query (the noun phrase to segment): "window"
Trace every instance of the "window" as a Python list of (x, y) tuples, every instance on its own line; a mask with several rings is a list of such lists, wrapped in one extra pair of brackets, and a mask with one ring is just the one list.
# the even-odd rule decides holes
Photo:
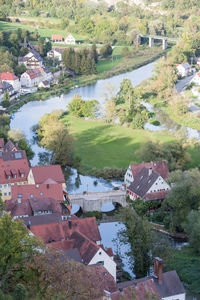
[(4, 196), (7, 196), (7, 193), (5, 191)]
[(22, 194), (20, 192), (18, 195), (18, 198), (22, 198)]
[(0, 188), (2, 188), (2, 185), (0, 183)]
[(8, 187), (7, 186), (7, 184), (4, 184), (4, 188)]
[(43, 196), (43, 192), (40, 192), (40, 196)]
[(10, 175), (9, 176), (8, 174), (7, 179), (10, 179)]
[(22, 173), (21, 176), (22, 179), (24, 177), (24, 173)]
[(15, 174), (14, 173), (13, 178), (16, 178), (18, 176)]

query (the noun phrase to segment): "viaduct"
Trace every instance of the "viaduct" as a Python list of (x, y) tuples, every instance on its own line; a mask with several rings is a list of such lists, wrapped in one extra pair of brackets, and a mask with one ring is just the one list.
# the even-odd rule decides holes
[(123, 207), (127, 207), (126, 198), (126, 191), (119, 190), (119, 191), (102, 192), (98, 192), (94, 193), (90, 192), (86, 194), (69, 194), (69, 197), (71, 204), (76, 204), (80, 206), (84, 212), (91, 211), (101, 211), (101, 208), (104, 204), (112, 202), (114, 204), (118, 203), (119, 204)]
[(144, 35), (140, 34), (140, 39), (141, 37), (146, 38), (150, 39), (149, 40), (149, 46), (150, 48), (154, 46), (154, 41), (157, 40), (162, 40), (162, 48), (163, 50), (167, 49), (168, 41), (175, 42), (179, 39), (176, 38), (174, 38), (168, 37), (158, 36)]

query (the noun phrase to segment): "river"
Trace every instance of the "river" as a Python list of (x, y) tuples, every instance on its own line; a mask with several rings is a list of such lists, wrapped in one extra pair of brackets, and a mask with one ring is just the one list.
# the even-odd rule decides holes
[[(33, 137), (32, 126), (38, 123), (40, 119), (44, 114), (49, 113), (56, 109), (66, 109), (67, 104), (72, 100), (74, 94), (79, 94), (83, 99), (88, 100), (95, 99), (99, 101), (101, 105), (104, 105), (106, 98), (107, 98), (117, 93), (120, 87), (120, 84), (123, 79), (127, 78), (131, 80), (133, 86), (139, 85), (142, 81), (151, 77), (153, 73), (155, 62), (153, 62), (138, 69), (103, 80), (99, 80), (94, 84), (87, 86), (73, 89), (67, 94), (60, 97), (52, 97), (45, 101), (38, 101), (30, 102), (22, 106), (19, 111), (15, 113), (10, 125), (11, 129), (18, 128), (25, 133), (28, 140), (31, 141)], [(78, 175), (75, 169), (70, 169), (71, 173), (67, 181), (68, 190), (73, 193), (77, 193), (85, 191), (108, 191), (113, 189), (115, 183), (121, 183), (116, 181), (108, 182), (102, 179), (89, 176)], [(124, 224), (114, 223), (106, 223), (99, 226), (102, 237), (103, 244), (108, 247), (112, 246), (115, 251), (117, 246), (113, 243), (113, 239), (117, 237), (117, 232), (123, 228)], [(132, 275), (125, 253), (128, 251), (128, 247), (119, 247), (123, 258), (123, 262), (125, 266), (125, 270), (129, 271)], [(38, 162), (38, 153), (45, 150), (35, 144), (31, 147), (35, 153), (35, 157), (30, 163), (35, 166)]]

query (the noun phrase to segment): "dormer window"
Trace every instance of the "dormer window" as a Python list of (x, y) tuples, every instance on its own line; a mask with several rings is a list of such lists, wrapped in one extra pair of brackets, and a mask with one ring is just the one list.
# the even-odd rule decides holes
[(9, 179), (11, 178), (11, 174), (10, 170), (5, 170), (6, 178)]
[(22, 178), (24, 178), (25, 174), (24, 169), (20, 168), (19, 171), (21, 179)]
[(13, 178), (17, 178), (17, 171), (15, 169), (11, 169), (11, 173)]

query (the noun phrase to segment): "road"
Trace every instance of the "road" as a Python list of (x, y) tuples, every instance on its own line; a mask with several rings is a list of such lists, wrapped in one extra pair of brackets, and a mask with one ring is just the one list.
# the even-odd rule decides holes
[(192, 79), (195, 75), (194, 73), (193, 75), (191, 75), (181, 80), (179, 80), (175, 87), (177, 92), (180, 93), (185, 89), (188, 84)]

